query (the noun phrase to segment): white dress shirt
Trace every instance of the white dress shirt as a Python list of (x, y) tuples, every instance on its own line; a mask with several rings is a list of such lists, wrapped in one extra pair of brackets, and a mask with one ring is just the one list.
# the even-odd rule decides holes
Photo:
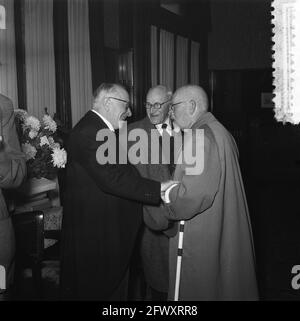
[(98, 115), (104, 122), (108, 127), (110, 130), (114, 132), (115, 130), (110, 122), (103, 116), (98, 112), (96, 110), (92, 109), (91, 111)]
[(173, 131), (177, 132), (175, 133), (179, 132), (180, 128), (174, 123), (173, 124), (173, 128), (174, 128), (172, 132), (172, 128), (170, 122), (170, 120), (171, 119), (167, 118), (164, 123), (159, 124), (155, 125), (156, 128), (160, 134), (161, 136), (163, 132), (162, 125), (164, 124), (168, 125), (167, 126), (166, 130), (170, 136), (173, 136)]
[(170, 202), (170, 198), (169, 196), (171, 191), (174, 187), (178, 185), (178, 183), (171, 185), (165, 192), (164, 200), (166, 204), (169, 204)]

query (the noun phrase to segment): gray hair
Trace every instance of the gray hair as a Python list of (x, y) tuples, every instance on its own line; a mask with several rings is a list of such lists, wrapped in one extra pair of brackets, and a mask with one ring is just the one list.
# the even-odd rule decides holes
[(114, 83), (103, 83), (93, 92), (94, 99), (97, 99), (100, 95), (104, 94), (108, 94), (116, 91), (119, 89), (127, 90), (120, 84)]

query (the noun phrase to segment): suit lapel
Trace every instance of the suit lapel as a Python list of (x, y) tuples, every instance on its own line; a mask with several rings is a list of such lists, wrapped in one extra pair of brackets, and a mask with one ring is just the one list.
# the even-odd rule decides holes
[[(160, 136), (160, 135), (156, 127), (150, 121), (148, 117), (147, 118), (145, 122), (145, 127), (143, 128), (147, 131), (149, 139), (148, 150), (149, 160), (151, 163), (151, 140), (150, 142), (151, 136), (151, 131), (154, 131), (154, 136), (155, 134), (158, 139)], [(170, 177), (168, 168), (166, 164), (150, 164), (149, 169), (150, 172), (155, 171), (159, 173), (159, 175), (162, 179), (166, 179)], [(162, 155), (163, 160), (164, 159), (164, 155)], [(161, 146), (159, 146), (159, 149), (161, 149)]]

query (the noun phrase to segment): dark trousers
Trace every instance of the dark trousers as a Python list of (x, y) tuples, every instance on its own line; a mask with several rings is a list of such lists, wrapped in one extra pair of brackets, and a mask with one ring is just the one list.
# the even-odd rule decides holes
[(151, 301), (167, 301), (168, 293), (164, 292), (161, 292), (156, 290), (151, 287), (150, 286), (151, 297)]

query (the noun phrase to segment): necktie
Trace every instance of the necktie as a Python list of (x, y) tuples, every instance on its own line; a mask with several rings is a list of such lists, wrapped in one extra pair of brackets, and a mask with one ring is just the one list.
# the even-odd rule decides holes
[(168, 137), (166, 137), (170, 139), (170, 147), (169, 151), (170, 155), (170, 161), (168, 165), (171, 176), (172, 175), (175, 169), (176, 165), (174, 163), (174, 139), (173, 135), (171, 135), (167, 132), (166, 128), (168, 127), (167, 124), (164, 123), (162, 126), (162, 137), (164, 140), (164, 135), (168, 135)]

